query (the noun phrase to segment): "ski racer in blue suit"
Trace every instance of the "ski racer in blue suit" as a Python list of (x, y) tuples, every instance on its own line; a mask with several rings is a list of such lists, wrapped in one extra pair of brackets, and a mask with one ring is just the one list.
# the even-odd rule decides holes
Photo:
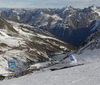
[(77, 65), (77, 60), (75, 56), (71, 54), (70, 54), (65, 57), (70, 59), (70, 61), (67, 61), (67, 65)]

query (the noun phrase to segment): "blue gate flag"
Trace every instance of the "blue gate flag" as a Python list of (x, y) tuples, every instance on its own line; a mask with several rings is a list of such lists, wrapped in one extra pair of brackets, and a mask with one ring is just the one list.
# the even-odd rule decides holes
[(8, 64), (9, 68), (14, 67), (16, 67), (15, 61), (8, 61)]
[(18, 77), (18, 73), (15, 61), (14, 57), (13, 56), (13, 61), (9, 61), (9, 57), (8, 60), (8, 67), (9, 79), (10, 77), (10, 68), (15, 67), (17, 75)]

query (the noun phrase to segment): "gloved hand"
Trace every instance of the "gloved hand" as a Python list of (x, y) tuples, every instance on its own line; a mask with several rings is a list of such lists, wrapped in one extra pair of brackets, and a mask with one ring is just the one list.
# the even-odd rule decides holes
[(67, 59), (65, 58), (64, 56), (63, 60)]

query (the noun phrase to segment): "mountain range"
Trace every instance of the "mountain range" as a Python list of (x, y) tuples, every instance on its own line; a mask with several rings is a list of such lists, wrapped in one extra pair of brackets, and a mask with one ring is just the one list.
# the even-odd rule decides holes
[[(75, 8), (72, 7), (68, 5), (68, 6), (62, 8), (58, 8), (50, 9), (52, 8), (45, 9), (47, 8), (43, 9), (42, 8), (36, 9), (6, 9), (1, 10), (0, 15), (4, 18), (11, 20), (22, 22), (24, 22), (30, 25), (47, 31), (51, 33), (63, 41), (64, 41), (75, 46), (79, 47), (82, 43), (83, 42), (85, 41), (87, 37), (91, 35), (92, 33), (97, 32), (98, 29), (96, 28), (100, 25), (99, 24), (98, 19), (100, 19), (100, 8), (99, 6), (97, 7), (94, 5), (88, 7), (83, 9)], [(91, 30), (95, 27), (93, 26), (96, 26), (94, 30)], [(97, 26), (96, 22), (98, 22), (98, 26)]]

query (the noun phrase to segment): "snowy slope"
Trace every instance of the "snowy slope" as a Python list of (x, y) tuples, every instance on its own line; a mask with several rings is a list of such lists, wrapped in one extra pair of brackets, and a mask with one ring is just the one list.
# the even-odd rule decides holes
[(51, 34), (47, 32), (34, 27), (26, 24), (13, 22), (11, 21), (7, 21), (2, 18), (0, 18), (0, 74), (5, 73), (6, 73), (7, 69), (8, 69), (8, 65), (7, 63), (8, 57), (11, 61), (13, 56), (14, 57), (16, 61), (17, 67), (18, 65), (18, 70), (21, 71), (19, 70), (24, 70), (28, 68), (31, 63), (42, 62), (50, 60), (49, 56), (50, 52), (55, 53), (62, 53), (64, 50), (71, 49), (71, 45), (64, 43), (66, 42), (61, 41)]
[(37, 71), (32, 74), (33, 75), (21, 77), (20, 78), (16, 78), (9, 80), (5, 80), (1, 82), (0, 81), (0, 85), (34, 85), (32, 84), (37, 85), (99, 85), (100, 83), (100, 62), (94, 62), (92, 63), (86, 64), (82, 66), (76, 67), (65, 69), (54, 71), (50, 71), (49, 68), (45, 69), (40, 70), (42, 71)]

